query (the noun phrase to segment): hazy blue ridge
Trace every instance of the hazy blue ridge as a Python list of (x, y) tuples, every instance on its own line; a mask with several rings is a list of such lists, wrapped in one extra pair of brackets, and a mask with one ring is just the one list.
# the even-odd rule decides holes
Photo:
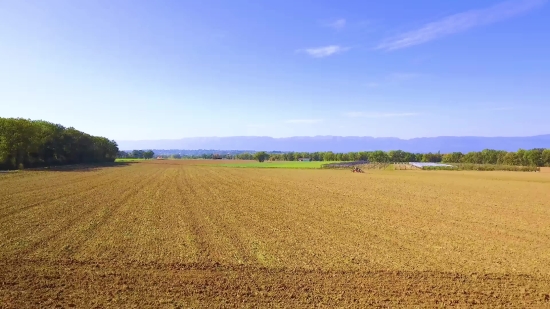
[(401, 150), (411, 152), (441, 152), (445, 153), (458, 151), (462, 152), (477, 151), (488, 149), (515, 151), (519, 149), (550, 148), (550, 134), (534, 136), (522, 137), (486, 137), (464, 136), (460, 137), (448, 136), (406, 139), (392, 138), (393, 137), (383, 138), (343, 136), (324, 136), (275, 138), (258, 136), (210, 137), (201, 137), (166, 140), (153, 140), (117, 141), (120, 149), (124, 150), (143, 149), (152, 149), (179, 150), (186, 149), (192, 150), (204, 149), (267, 151), (302, 151), (307, 152), (324, 151), (343, 152), (381, 150), (385, 151), (394, 150)]

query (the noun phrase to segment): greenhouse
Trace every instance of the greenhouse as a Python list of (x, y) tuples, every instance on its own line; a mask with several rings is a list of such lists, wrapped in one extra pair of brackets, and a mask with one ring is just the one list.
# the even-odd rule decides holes
[(427, 162), (409, 162), (410, 165), (420, 168), (429, 167), (447, 167), (451, 168), (455, 167), (453, 165), (437, 163)]

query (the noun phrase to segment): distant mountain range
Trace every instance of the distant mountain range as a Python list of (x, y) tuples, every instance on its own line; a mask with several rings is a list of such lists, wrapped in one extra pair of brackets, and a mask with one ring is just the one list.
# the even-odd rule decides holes
[(486, 149), (513, 151), (520, 149), (545, 148), (550, 148), (550, 134), (527, 137), (484, 137), (466, 136), (460, 137), (446, 136), (408, 139), (392, 138), (357, 137), (349, 136), (330, 136), (296, 137), (278, 138), (258, 136), (212, 137), (199, 137), (168, 140), (155, 140), (117, 141), (120, 150), (147, 149), (209, 149), (230, 150), (281, 151), (313, 152), (318, 151), (349, 152), (379, 150), (387, 151), (392, 150), (402, 150), (410, 152), (440, 152), (444, 153), (458, 151), (462, 152), (479, 151)]

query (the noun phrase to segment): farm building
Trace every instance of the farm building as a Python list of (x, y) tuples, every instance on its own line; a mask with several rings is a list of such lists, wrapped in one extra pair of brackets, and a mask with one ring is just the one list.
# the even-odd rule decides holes
[(311, 160), (311, 158), (299, 158), (298, 161), (310, 162)]

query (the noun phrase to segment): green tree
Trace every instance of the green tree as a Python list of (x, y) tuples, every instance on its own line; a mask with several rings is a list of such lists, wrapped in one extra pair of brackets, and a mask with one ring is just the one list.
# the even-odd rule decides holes
[(0, 118), (0, 168), (7, 169), (28, 167), (49, 166), (55, 164), (65, 164), (99, 162), (107, 162), (114, 161), (118, 153), (118, 144), (103, 137), (92, 136), (72, 128), (66, 128), (60, 125), (40, 120), (31, 120), (20, 118)]
[(139, 158), (143, 158), (144, 151), (142, 150), (133, 150), (131, 153), (131, 157), (134, 158), (138, 159)]
[(497, 151), (497, 160), (496, 164), (503, 165), (504, 165), (505, 157), (507, 155), (507, 151)]
[(421, 162), (441, 162), (442, 158), (442, 155), (439, 153), (435, 153), (435, 154), (430, 152), (430, 153), (423, 154), (422, 157)]
[(148, 150), (148, 151), (143, 152), (143, 158), (146, 159), (152, 159), (154, 156), (154, 152), (152, 150)]
[(388, 154), (383, 151), (377, 150), (379, 151), (374, 151), (370, 153), (369, 154), (369, 161), (374, 162), (388, 162), (389, 160)]
[(405, 162), (406, 154), (404, 151), (400, 150), (392, 150), (387, 153), (390, 162)]
[(498, 152), (495, 150), (489, 149), (485, 149), (481, 151), (481, 159), (483, 164), (496, 164), (498, 159)]
[(483, 160), (483, 159), (480, 152), (467, 152), (462, 158), (462, 163), (481, 164)]
[(519, 149), (516, 153), (517, 157), (517, 161), (518, 161), (517, 165), (519, 165), (524, 166), (529, 165), (528, 162), (527, 155), (527, 151), (523, 149)]
[(297, 158), (295, 154), (296, 153), (291, 152), (283, 154), (284, 160), (285, 161), (295, 161)]
[(237, 154), (236, 157), (237, 159), (242, 160), (253, 160), (254, 158), (252, 154), (248, 153), (240, 153), (242, 154)]
[(323, 161), (336, 161), (336, 156), (333, 152), (329, 151), (323, 154)]
[(416, 157), (414, 153), (406, 152), (404, 153), (403, 162), (417, 162)]
[(545, 149), (542, 153), (542, 161), (544, 165), (550, 167), (550, 149)]
[(544, 165), (543, 158), (543, 153), (544, 149), (538, 148), (534, 149), (533, 149), (526, 151), (525, 156), (525, 160), (527, 164), (527, 165), (532, 166), (539, 166), (539, 167)]
[(254, 155), (254, 159), (260, 161), (258, 162), (263, 162), (270, 157), (269, 156), (265, 151), (259, 151), (261, 152), (256, 152)]
[(506, 165), (520, 165), (517, 154), (514, 152), (507, 152), (503, 159), (503, 164)]
[(311, 159), (314, 161), (323, 161), (322, 153), (320, 152), (315, 152), (311, 154)]
[(442, 162), (447, 163), (459, 163), (462, 161), (462, 157), (465, 156), (460, 152), (455, 152), (447, 154), (446, 154), (442, 156)]

